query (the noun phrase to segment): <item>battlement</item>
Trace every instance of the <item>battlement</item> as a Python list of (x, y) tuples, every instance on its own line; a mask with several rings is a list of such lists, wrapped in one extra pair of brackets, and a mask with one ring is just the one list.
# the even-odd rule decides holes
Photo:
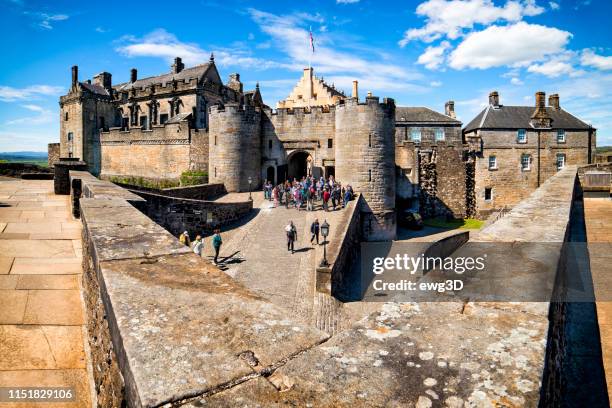
[(224, 105), (219, 104), (215, 105), (209, 107), (209, 113), (212, 115), (219, 114), (223, 114), (227, 115), (232, 114), (247, 114), (260, 115), (262, 111), (260, 107), (249, 105), (233, 103), (228, 103)]
[(360, 102), (357, 98), (348, 98), (344, 100), (340, 100), (335, 107), (336, 110), (340, 110), (358, 106), (378, 107), (383, 110), (388, 114), (394, 115), (395, 107), (395, 103), (393, 98), (383, 98), (383, 102), (380, 102), (380, 98), (376, 96), (367, 96), (364, 102)]
[(335, 106), (321, 106), (303, 107), (287, 108), (267, 109), (265, 114), (277, 116), (294, 115), (298, 116), (302, 115), (317, 114), (329, 114), (333, 115), (335, 111)]

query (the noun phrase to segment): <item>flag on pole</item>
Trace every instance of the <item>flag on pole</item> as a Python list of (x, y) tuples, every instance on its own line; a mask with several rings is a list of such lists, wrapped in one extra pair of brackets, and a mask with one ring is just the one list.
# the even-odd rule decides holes
[(309, 38), (310, 42), (310, 47), (313, 54), (315, 52), (314, 41), (314, 40), (311, 27), (309, 32), (310, 36)]

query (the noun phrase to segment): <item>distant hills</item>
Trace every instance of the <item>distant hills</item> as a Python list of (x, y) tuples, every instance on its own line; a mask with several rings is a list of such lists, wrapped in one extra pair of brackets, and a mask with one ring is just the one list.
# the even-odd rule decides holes
[(47, 165), (48, 156), (47, 152), (22, 151), (18, 152), (0, 152), (0, 161), (7, 162), (11, 162), (30, 163), (45, 166)]

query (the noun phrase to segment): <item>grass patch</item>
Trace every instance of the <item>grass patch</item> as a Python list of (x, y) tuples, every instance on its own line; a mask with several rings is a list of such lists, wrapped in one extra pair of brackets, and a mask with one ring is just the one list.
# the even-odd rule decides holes
[(125, 176), (121, 177), (117, 176), (111, 176), (110, 179), (111, 182), (121, 184), (125, 184), (147, 188), (161, 190), (159, 189), (177, 187), (181, 184), (175, 180), (165, 180), (163, 179), (154, 181), (146, 179), (142, 177)]
[(433, 218), (424, 220), (424, 225), (437, 228), (456, 229), (479, 229), (483, 227), (484, 221), (472, 218), (452, 220), (448, 221), (444, 218)]
[(185, 171), (181, 174), (180, 179), (180, 186), (189, 186), (202, 184), (206, 184), (208, 181), (208, 173), (205, 171), (192, 170), (190, 171)]

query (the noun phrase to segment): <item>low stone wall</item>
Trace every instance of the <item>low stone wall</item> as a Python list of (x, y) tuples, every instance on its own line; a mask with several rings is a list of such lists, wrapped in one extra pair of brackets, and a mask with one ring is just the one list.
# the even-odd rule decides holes
[(184, 198), (202, 200), (213, 200), (227, 193), (224, 184), (220, 183), (206, 184), (202, 184), (190, 186), (175, 187), (159, 189), (137, 186), (138, 185), (114, 182), (116, 184), (126, 189), (137, 191), (143, 191), (170, 197)]
[(176, 236), (187, 230), (192, 237), (199, 234), (210, 233), (217, 228), (237, 220), (248, 214), (252, 209), (252, 201), (229, 203), (171, 197), (146, 191), (129, 190), (146, 200), (146, 205), (143, 212), (157, 223)]
[[(335, 222), (341, 228), (330, 228), (330, 234), (327, 239), (329, 243), (327, 247), (327, 256), (328, 266), (318, 266), (316, 269), (316, 291), (331, 295), (336, 294), (339, 289), (343, 287), (344, 276), (349, 270), (359, 251), (360, 237), (360, 208), (362, 204), (363, 198), (360, 193), (353, 201), (349, 202), (347, 207), (342, 212), (341, 218)], [(323, 254), (321, 248), (317, 248), (316, 260), (322, 259)]]
[(214, 394), (255, 378), (265, 381), (265, 377), (289, 360), (329, 338), (327, 334), (294, 321), (273, 305), (253, 294), (208, 262), (194, 254), (169, 233), (130, 204), (135, 195), (110, 183), (75, 172), (71, 175), (72, 181), (80, 180), (83, 196), (79, 201), (83, 230), (83, 285), (96, 394), (101, 407), (153, 407), (179, 402), (192, 397)]
[(48, 146), (48, 166), (49, 168), (53, 168), (54, 164), (58, 161), (60, 160), (60, 143), (49, 143)]

